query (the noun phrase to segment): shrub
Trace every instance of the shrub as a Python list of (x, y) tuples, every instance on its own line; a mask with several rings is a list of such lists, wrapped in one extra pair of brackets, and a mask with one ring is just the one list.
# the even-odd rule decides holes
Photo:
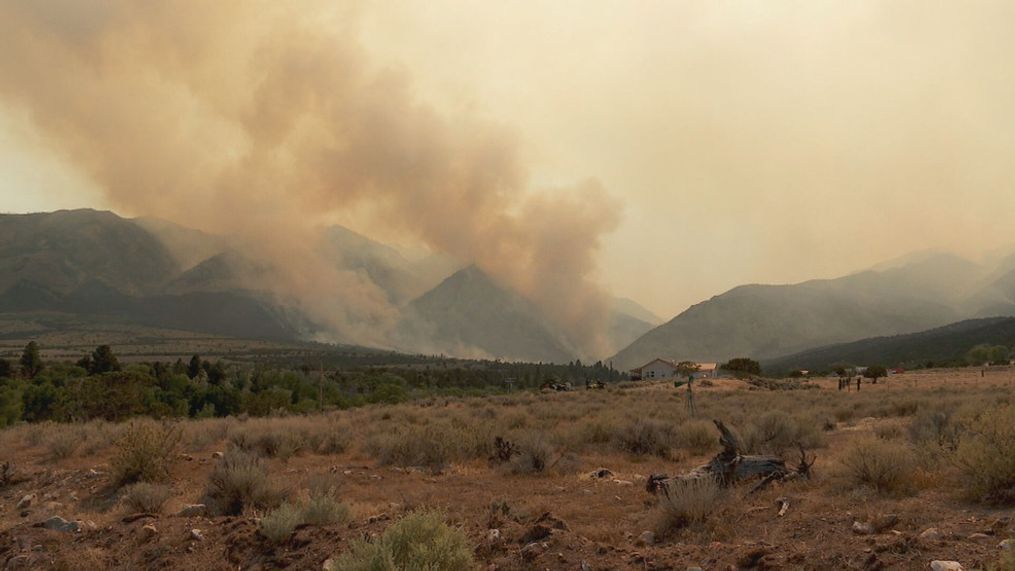
[(441, 470), (454, 461), (485, 457), (489, 456), (492, 452), (493, 435), (489, 426), (482, 426), (453, 417), (449, 421), (409, 427), (402, 426), (375, 434), (368, 439), (366, 450), (382, 464), (391, 464), (401, 466), (425, 467), (435, 471)]
[(953, 420), (953, 416), (950, 411), (940, 410), (922, 410), (916, 414), (909, 427), (909, 436), (914, 443), (924, 445), (930, 444), (948, 450), (956, 450), (961, 434), (961, 426)]
[(349, 517), (349, 511), (348, 507), (333, 496), (328, 494), (312, 494), (301, 509), (301, 514), (303, 523), (315, 525), (325, 525), (331, 523), (347, 521)]
[(916, 466), (916, 459), (908, 446), (900, 442), (871, 439), (861, 440), (846, 450), (842, 460), (845, 475), (853, 484), (871, 487), (881, 494), (905, 494), (913, 491)]
[(81, 436), (74, 431), (60, 427), (53, 429), (52, 435), (47, 439), (46, 444), (49, 458), (54, 461), (59, 460), (63, 460), (71, 457), (79, 447), (82, 441)]
[(548, 469), (552, 459), (552, 449), (544, 440), (537, 438), (529, 438), (520, 445), (518, 454), (512, 456), (507, 464), (508, 470), (514, 474), (538, 474), (543, 473)]
[(238, 515), (248, 508), (268, 508), (279, 505), (286, 493), (271, 482), (266, 470), (257, 457), (237, 449), (228, 451), (211, 472), (208, 487), (205, 493), (205, 501), (213, 513), (220, 515)]
[(970, 425), (956, 452), (956, 460), (963, 475), (962, 481), (968, 495), (976, 499), (993, 503), (1006, 504), (1015, 504), (1015, 406), (1005, 406), (989, 410)]
[(161, 513), (163, 506), (170, 496), (171, 492), (168, 486), (161, 484), (155, 484), (147, 482), (138, 482), (125, 488), (123, 499), (125, 505), (132, 513), (149, 513), (156, 514)]
[(338, 482), (334, 478), (326, 476), (313, 478), (309, 484), (309, 497), (306, 503), (301, 508), (303, 522), (315, 525), (323, 525), (336, 522), (346, 521), (349, 516), (349, 508), (337, 499)]
[(874, 427), (874, 432), (877, 437), (882, 440), (893, 440), (901, 437), (903, 433), (902, 427), (896, 423), (890, 423), (880, 423)]
[(824, 436), (817, 419), (795, 417), (781, 411), (770, 411), (761, 415), (745, 426), (742, 432), (742, 443), (746, 452), (780, 454), (785, 450), (800, 445), (806, 448), (816, 448), (824, 445)]
[(259, 527), (259, 533), (271, 543), (278, 544), (285, 542), (289, 539), (297, 526), (303, 523), (301, 510), (287, 502), (285, 502), (262, 518)]
[(668, 455), (671, 447), (672, 432), (669, 425), (657, 420), (639, 418), (620, 429), (615, 438), (616, 445), (620, 450), (637, 455), (653, 455), (664, 457)]
[(443, 522), (443, 515), (436, 511), (418, 511), (404, 517), (390, 526), (375, 543), (355, 542), (349, 552), (337, 558), (335, 567), (346, 571), (427, 571), (439, 569), (443, 571), (464, 571), (473, 569), (475, 565), (472, 551), (462, 530), (452, 528)]
[(702, 523), (723, 504), (724, 491), (712, 477), (687, 480), (671, 480), (664, 489), (659, 502), (656, 529), (659, 536), (666, 536), (682, 528)]
[(116, 446), (116, 450), (111, 461), (113, 480), (120, 485), (138, 482), (160, 482), (168, 479), (171, 462), (181, 436), (180, 431), (175, 427), (148, 422), (130, 424)]
[(286, 461), (305, 447), (305, 438), (294, 429), (275, 426), (265, 426), (257, 428), (250, 428), (233, 434), (230, 440), (234, 446), (248, 452), (254, 453), (262, 457), (277, 458)]
[(716, 447), (718, 439), (715, 427), (709, 422), (701, 420), (691, 420), (684, 423), (677, 428), (676, 437), (679, 446), (695, 454), (704, 454)]

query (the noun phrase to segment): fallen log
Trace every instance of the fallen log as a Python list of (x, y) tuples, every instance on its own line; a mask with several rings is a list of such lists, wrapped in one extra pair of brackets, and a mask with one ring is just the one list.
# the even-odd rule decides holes
[(720, 433), (719, 442), (724, 449), (707, 463), (688, 472), (671, 477), (659, 474), (651, 476), (646, 489), (654, 492), (666, 487), (669, 482), (713, 478), (723, 487), (730, 487), (742, 482), (752, 480), (760, 480), (751, 491), (756, 491), (777, 480), (783, 480), (789, 477), (806, 477), (813, 460), (808, 463), (802, 459), (799, 471), (790, 470), (781, 457), (766, 455), (745, 455), (741, 453), (742, 447), (736, 435), (720, 420), (712, 420)]

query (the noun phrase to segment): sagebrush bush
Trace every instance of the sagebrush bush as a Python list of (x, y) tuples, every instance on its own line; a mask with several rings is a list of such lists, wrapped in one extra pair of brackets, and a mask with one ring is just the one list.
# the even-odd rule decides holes
[(472, 550), (464, 533), (443, 523), (443, 513), (436, 511), (417, 511), (402, 518), (393, 524), (373, 543), (359, 541), (353, 544), (350, 550), (336, 559), (336, 568), (345, 571), (462, 571), (475, 569), (475, 563)]
[(306, 437), (293, 428), (285, 428), (278, 426), (266, 426), (250, 427), (237, 431), (231, 435), (230, 440), (234, 446), (244, 451), (256, 454), (263, 457), (276, 458), (286, 461), (304, 448), (306, 444)]
[(661, 536), (671, 535), (680, 529), (702, 523), (713, 513), (722, 507), (725, 492), (712, 477), (684, 480), (671, 480), (660, 494), (656, 524), (656, 533)]
[(128, 510), (134, 513), (148, 513), (157, 514), (161, 512), (164, 505), (171, 495), (171, 490), (167, 485), (147, 482), (139, 482), (128, 486), (124, 490), (123, 501)]
[(321, 475), (313, 478), (308, 482), (308, 500), (301, 506), (303, 523), (318, 525), (325, 525), (331, 523), (346, 521), (349, 517), (349, 508), (338, 499), (339, 481), (330, 475)]
[(1010, 405), (989, 410), (969, 425), (956, 450), (955, 458), (963, 476), (962, 484), (969, 496), (978, 500), (1005, 505), (1015, 504), (1015, 407)]
[(714, 425), (708, 421), (700, 420), (690, 420), (676, 427), (676, 441), (678, 446), (687, 450), (695, 454), (704, 454), (718, 447), (718, 434)]
[(874, 433), (879, 439), (886, 440), (891, 440), (899, 438), (903, 435), (903, 429), (899, 424), (892, 422), (880, 423), (874, 427)]
[(672, 448), (673, 434), (672, 425), (653, 419), (638, 418), (621, 427), (615, 436), (616, 446), (622, 451), (638, 455), (651, 455), (666, 457)]
[(332, 523), (343, 522), (349, 520), (349, 508), (332, 495), (328, 494), (316, 494), (312, 493), (308, 499), (301, 507), (301, 516), (303, 523), (315, 525), (324, 525)]
[(295, 506), (285, 502), (278, 507), (267, 514), (261, 519), (258, 532), (271, 543), (278, 544), (288, 541), (297, 526), (303, 523), (301, 510)]
[(52, 433), (46, 441), (46, 447), (49, 459), (55, 461), (70, 458), (77, 450), (82, 442), (82, 437), (77, 433), (64, 427), (61, 427), (52, 429)]
[(286, 492), (272, 482), (264, 466), (256, 456), (238, 449), (233, 449), (226, 452), (213, 469), (209, 477), (209, 482), (205, 494), (205, 502), (213, 514), (222, 515), (238, 515), (250, 508), (273, 508), (282, 502)]
[(449, 421), (432, 422), (422, 426), (396, 426), (374, 434), (369, 437), (366, 447), (367, 451), (383, 465), (394, 465), (406, 467), (419, 467), (440, 471), (452, 462), (487, 457), (492, 453), (493, 437), (489, 428), (453, 416)]
[(160, 482), (168, 479), (172, 462), (181, 437), (180, 430), (174, 426), (160, 424), (153, 422), (130, 423), (115, 446), (116, 449), (111, 461), (112, 478), (119, 486), (137, 482)]
[(552, 461), (553, 448), (541, 438), (527, 438), (520, 443), (518, 454), (512, 457), (506, 465), (508, 471), (513, 474), (542, 474), (548, 470)]
[(824, 446), (824, 434), (821, 429), (822, 423), (816, 418), (812, 418), (793, 416), (781, 411), (768, 411), (750, 420), (741, 430), (742, 444), (746, 452), (780, 454), (784, 451), (799, 445), (809, 449)]
[(914, 485), (917, 468), (916, 459), (911, 449), (903, 442), (880, 440), (873, 438), (865, 438), (850, 446), (845, 452), (841, 461), (844, 475), (852, 484), (869, 487), (882, 494), (899, 495), (914, 492)]
[(961, 425), (954, 420), (951, 410), (931, 409), (919, 411), (910, 423), (908, 431), (911, 441), (920, 445), (930, 445), (948, 450), (955, 450), (958, 446), (962, 429)]

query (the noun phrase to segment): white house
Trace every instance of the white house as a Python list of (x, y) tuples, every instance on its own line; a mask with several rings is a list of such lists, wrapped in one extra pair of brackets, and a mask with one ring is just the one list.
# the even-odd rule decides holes
[[(678, 377), (678, 361), (670, 359), (657, 358), (642, 366), (631, 370), (632, 379), (672, 379)], [(691, 374), (694, 379), (715, 377), (718, 375), (719, 367), (717, 363), (695, 363), (699, 368)]]

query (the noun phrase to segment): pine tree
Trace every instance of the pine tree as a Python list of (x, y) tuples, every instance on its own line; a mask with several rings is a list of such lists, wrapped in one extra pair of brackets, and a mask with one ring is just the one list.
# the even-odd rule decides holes
[(35, 341), (31, 341), (25, 347), (22, 355), (20, 359), (21, 370), (23, 375), (29, 378), (34, 378), (44, 367), (39, 351), (38, 345)]
[(100, 345), (92, 352), (89, 374), (99, 374), (114, 371), (119, 371), (121, 368), (117, 359), (109, 345)]
[(188, 377), (192, 379), (196, 378), (200, 373), (202, 369), (201, 362), (199, 355), (194, 354), (190, 360), (187, 372)]

